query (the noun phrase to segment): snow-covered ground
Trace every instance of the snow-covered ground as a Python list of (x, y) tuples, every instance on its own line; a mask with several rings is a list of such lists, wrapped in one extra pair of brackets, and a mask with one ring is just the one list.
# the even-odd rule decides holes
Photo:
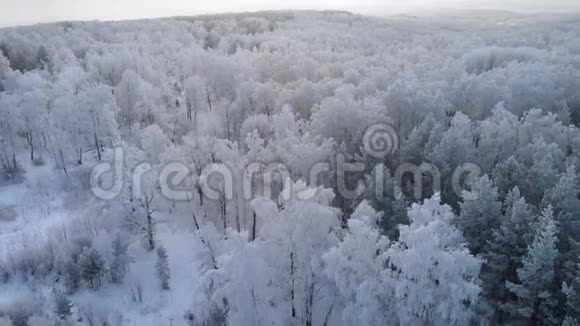
[[(129, 274), (124, 285), (119, 287), (107, 286), (96, 291), (83, 289), (71, 297), (79, 316), (86, 310), (93, 310), (109, 316), (111, 323), (118, 318), (122, 318), (122, 325), (185, 325), (183, 314), (191, 308), (192, 296), (197, 287), (199, 263), (196, 257), (197, 243), (192, 232), (193, 226), (191, 219), (180, 220), (177, 216), (185, 216), (173, 210), (171, 215), (168, 209), (160, 208), (155, 217), (159, 221), (157, 239), (170, 252), (171, 291), (161, 292), (155, 277), (155, 253), (145, 251), (137, 240), (129, 249), (132, 260)], [(35, 166), (25, 157), (20, 157), (25, 172), (23, 182), (12, 184), (7, 182), (0, 185), (0, 207), (16, 207), (16, 215), (15, 219), (0, 221), (0, 256), (3, 261), (9, 261), (12, 255), (17, 255), (20, 250), (39, 248), (53, 243), (56, 235), (62, 242), (64, 234), (78, 230), (75, 225), (86, 222), (87, 212), (94, 209), (92, 199), (83, 197), (85, 204), (75, 205), (72, 209), (70, 203), (65, 204), (63, 199), (73, 195), (63, 189), (64, 174), (56, 169), (50, 162), (41, 166)], [(0, 308), (9, 306), (44, 296), (51, 298), (50, 288), (58, 284), (58, 280), (52, 279), (47, 282), (18, 280), (0, 285)], [(134, 301), (139, 287), (142, 292), (142, 301)], [(52, 309), (50, 303), (40, 299), (46, 310)], [(74, 239), (74, 233), (67, 236)], [(45, 285), (38, 288), (38, 282)]]

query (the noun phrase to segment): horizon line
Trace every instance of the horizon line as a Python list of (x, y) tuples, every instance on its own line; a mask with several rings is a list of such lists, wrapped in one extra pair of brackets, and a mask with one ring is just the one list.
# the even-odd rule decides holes
[(274, 9), (235, 11), (228, 12), (224, 11), (206, 12), (193, 14), (177, 15), (150, 16), (146, 17), (130, 17), (118, 19), (99, 18), (91, 19), (66, 19), (50, 21), (42, 21), (31, 23), (26, 23), (11, 25), (2, 25), (0, 22), (0, 30), (31, 27), (46, 25), (52, 25), (64, 23), (114, 23), (177, 19), (190, 18), (201, 18), (215, 16), (242, 15), (247, 14), (284, 13), (339, 13), (362, 16), (372, 18), (385, 18), (405, 16), (432, 15), (442, 15), (448, 13), (460, 12), (471, 13), (488, 13), (495, 12), (516, 15), (530, 16), (537, 15), (558, 15), (567, 16), (580, 14), (580, 8), (570, 9), (542, 10), (534, 10), (507, 8), (450, 8), (439, 8), (404, 10), (378, 10), (379, 12), (371, 13), (367, 13), (363, 11), (358, 12), (349, 10), (339, 9)]

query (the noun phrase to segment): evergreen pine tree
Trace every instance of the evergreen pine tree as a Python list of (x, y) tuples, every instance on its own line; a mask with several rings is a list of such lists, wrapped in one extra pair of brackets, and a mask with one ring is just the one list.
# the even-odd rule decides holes
[(128, 266), (130, 259), (127, 253), (128, 249), (128, 245), (121, 238), (119, 234), (112, 243), (113, 259), (110, 266), (111, 283), (115, 284), (121, 284), (125, 277), (128, 270)]
[(82, 279), (82, 272), (81, 268), (78, 263), (73, 260), (71, 260), (64, 264), (64, 285), (69, 293), (74, 293), (80, 288)]
[(156, 274), (159, 280), (162, 290), (169, 290), (170, 288), (169, 284), (170, 276), (170, 272), (168, 262), (168, 256), (166, 251), (164, 247), (160, 246), (157, 250)]
[(576, 268), (576, 274), (574, 279), (569, 284), (565, 282), (562, 285), (562, 292), (566, 299), (566, 316), (565, 321), (563, 325), (577, 325), (580, 321), (580, 262), (578, 262)]
[(466, 197), (465, 201), (460, 206), (461, 210), (458, 219), (458, 223), (464, 234), (465, 238), (469, 244), (469, 248), (472, 254), (486, 253), (489, 249), (488, 241), (490, 240), (494, 231), (498, 226), (501, 214), (501, 204), (498, 198), (498, 194), (497, 189), (486, 174), (473, 183), (472, 190), (475, 195), (475, 198), (470, 198)]
[[(530, 208), (521, 195), (519, 190), (516, 186), (508, 195), (505, 201), (503, 218), (501, 222), (501, 226), (493, 232), (492, 238), (489, 242), (490, 252), (485, 255), (487, 262), (484, 266), (482, 274), (485, 284), (486, 295), (495, 307), (508, 299), (509, 293), (506, 288), (506, 281), (515, 282), (517, 279), (517, 269), (521, 264), (521, 260), (527, 251), (527, 245), (532, 242), (531, 226), (534, 218)], [(499, 318), (498, 322), (502, 321), (501, 315)]]
[(516, 160), (513, 155), (506, 160), (500, 163), (494, 168), (492, 173), (493, 177), (494, 183), (498, 189), (498, 192), (503, 196), (507, 194), (511, 189), (520, 185), (525, 178), (526, 172), (526, 168)]
[(72, 315), (72, 309), (73, 305), (69, 297), (60, 291), (54, 288), (55, 308), (55, 312), (60, 319), (64, 321), (68, 320)]
[(101, 283), (101, 277), (104, 271), (104, 261), (102, 257), (98, 251), (95, 248), (88, 250), (88, 252), (82, 256), (80, 261), (82, 277), (89, 285), (93, 289), (100, 287)]
[(552, 310), (554, 305), (554, 298), (552, 290), (555, 263), (558, 253), (556, 248), (557, 240), (557, 228), (551, 207), (549, 207), (542, 212), (539, 222), (534, 226), (535, 230), (533, 243), (528, 247), (528, 251), (522, 260), (522, 267), (517, 270), (518, 280), (518, 284), (508, 281), (506, 286), (517, 298), (515, 302), (506, 304), (504, 308), (513, 316), (532, 325), (545, 324), (552, 324), (555, 322)]
[[(552, 206), (554, 210), (554, 215), (560, 226), (559, 239), (559, 248), (561, 252), (565, 254), (569, 251), (569, 236), (577, 239), (580, 234), (580, 200), (576, 197), (580, 191), (580, 185), (575, 166), (571, 166), (561, 175), (557, 184), (544, 195), (542, 202), (542, 207)], [(573, 256), (568, 261), (574, 261)]]

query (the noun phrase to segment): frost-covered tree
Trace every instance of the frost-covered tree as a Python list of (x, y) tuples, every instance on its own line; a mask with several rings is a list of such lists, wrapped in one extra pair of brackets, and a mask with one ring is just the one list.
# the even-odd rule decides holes
[(551, 206), (554, 211), (554, 215), (560, 226), (560, 246), (564, 246), (563, 250), (568, 251), (568, 246), (569, 236), (577, 239), (580, 234), (580, 199), (577, 197), (580, 192), (580, 184), (575, 166), (569, 166), (565, 172), (561, 174), (559, 180), (554, 187), (545, 192), (542, 202), (542, 206), (545, 207)]
[(563, 282), (561, 290), (565, 297), (566, 311), (566, 316), (563, 325), (577, 325), (580, 320), (580, 262), (578, 262), (575, 271), (576, 275), (569, 283)]
[(332, 248), (324, 255), (325, 271), (335, 283), (341, 298), (336, 307), (342, 311), (341, 318), (345, 324), (378, 325), (383, 324), (396, 323), (395, 301), (393, 284), (385, 279), (385, 264), (389, 261), (386, 255), (389, 245), (389, 239), (382, 235), (378, 227), (378, 220), (381, 214), (377, 213), (367, 202), (363, 202), (356, 208), (348, 222), (348, 231), (338, 246)]
[(81, 93), (79, 97), (80, 101), (78, 108), (81, 112), (81, 116), (85, 119), (90, 122), (90, 126), (88, 130), (92, 131), (92, 145), (96, 152), (99, 160), (102, 160), (102, 152), (105, 146), (110, 147), (119, 139), (119, 132), (117, 120), (115, 119), (119, 109), (115, 103), (115, 99), (110, 88), (102, 85), (91, 85)]
[(431, 135), (432, 130), (436, 127), (437, 122), (432, 114), (430, 114), (417, 126), (415, 126), (405, 141), (401, 143), (400, 158), (400, 163), (411, 163), (419, 165), (424, 161), (424, 151)]
[(493, 170), (493, 177), (494, 183), (497, 187), (500, 195), (504, 196), (515, 187), (518, 187), (524, 184), (527, 173), (526, 167), (519, 163), (514, 156), (510, 156), (507, 160), (498, 163)]
[(541, 138), (534, 138), (533, 142), (527, 146), (521, 149), (521, 162), (529, 166), (524, 184), (520, 189), (530, 204), (536, 205), (540, 204), (545, 192), (543, 188), (537, 187), (538, 184), (542, 184), (544, 188), (549, 189), (555, 186), (558, 180), (558, 175), (565, 170), (564, 161), (564, 153), (560, 150), (556, 144), (548, 144)]
[(388, 273), (393, 283), (396, 306), (395, 311), (402, 324), (417, 323), (425, 323), (437, 325), (464, 325), (477, 318), (476, 311), (480, 300), (481, 286), (479, 275), (482, 261), (471, 254), (461, 233), (453, 224), (455, 217), (450, 207), (440, 203), (440, 198), (437, 194), (422, 204), (414, 204), (409, 211), (410, 226), (400, 226), (400, 237), (398, 242), (389, 249), (387, 263)]
[(157, 221), (154, 217), (156, 210), (153, 206), (154, 195), (147, 190), (141, 189), (141, 190), (149, 193), (135, 199), (131, 198), (130, 207), (124, 222), (125, 228), (130, 232), (138, 236), (142, 239), (144, 247), (149, 251), (153, 251), (156, 246), (156, 232)]
[(506, 282), (516, 282), (517, 278), (517, 270), (521, 265), (522, 257), (527, 253), (527, 247), (531, 242), (533, 228), (536, 218), (517, 187), (509, 192), (505, 200), (503, 211), (499, 228), (495, 229), (492, 234), (492, 238), (488, 240), (489, 246), (489, 250), (484, 256), (486, 260), (481, 276), (485, 283), (486, 296), (498, 312), (497, 319), (499, 323), (504, 322), (504, 315), (498, 310), (502, 304), (511, 299), (506, 287)]
[(346, 324), (405, 324), (462, 325), (478, 318), (476, 312), (480, 299), (481, 288), (478, 277), (482, 261), (470, 254), (461, 233), (452, 224), (454, 216), (449, 206), (440, 204), (440, 197), (437, 195), (421, 204), (414, 204), (409, 212), (410, 225), (401, 225), (399, 240), (389, 245), (389, 240), (380, 234), (376, 225), (378, 214), (367, 204), (361, 204), (350, 219), (348, 233), (336, 248), (331, 250), (324, 256), (327, 263), (326, 270), (333, 278), (342, 297), (344, 308), (342, 316)]
[(479, 127), (478, 146), (478, 158), (477, 162), (485, 173), (490, 173), (497, 164), (506, 161), (515, 151), (518, 144), (518, 132), (519, 122), (517, 117), (508, 111), (503, 103), (499, 103), (495, 108), (492, 115), (487, 119), (482, 121)]
[(198, 119), (198, 115), (202, 108), (204, 108), (204, 101), (206, 96), (205, 91), (205, 86), (202, 79), (198, 76), (194, 76), (187, 79), (184, 84), (185, 98), (187, 113), (187, 118), (193, 122), (193, 127), (197, 127)]
[(139, 143), (141, 148), (147, 155), (148, 161), (152, 163), (158, 163), (162, 154), (168, 146), (169, 142), (167, 137), (161, 128), (157, 125), (151, 125), (144, 128), (139, 131)]
[(170, 290), (170, 283), (169, 285), (170, 278), (170, 274), (168, 258), (167, 252), (165, 248), (161, 246), (158, 247), (156, 252), (157, 256), (157, 261), (155, 267), (156, 271), (156, 275), (159, 281), (160, 286), (162, 290)]
[(365, 197), (371, 202), (374, 203), (374, 207), (383, 212), (383, 215), (378, 222), (385, 235), (391, 240), (397, 240), (399, 230), (398, 226), (401, 224), (408, 224), (408, 212), (409, 201), (404, 197), (405, 193), (399, 189), (400, 185), (397, 185), (391, 176), (390, 173), (384, 166), (379, 165), (366, 177), (367, 185)]
[(19, 126), (18, 135), (22, 137), (29, 151), (30, 160), (34, 160), (35, 157), (38, 157), (38, 152), (43, 148), (43, 132), (45, 132), (47, 126), (45, 122), (47, 121), (49, 99), (45, 91), (47, 86), (46, 82), (40, 74), (30, 72), (24, 76), (19, 89), (22, 93), (19, 97), (18, 109), (19, 115), (19, 122), (17, 126)]
[(65, 170), (68, 162), (74, 162), (74, 164), (79, 165), (83, 163), (83, 155), (93, 143), (93, 134), (90, 133), (89, 121), (89, 117), (81, 110), (80, 97), (69, 94), (67, 94), (56, 99), (54, 104), (55, 108), (50, 112), (53, 116), (54, 130), (52, 134), (55, 151), (58, 151), (61, 160), (61, 164)]
[(13, 326), (29, 326), (30, 324), (30, 320), (32, 316), (32, 313), (25, 308), (21, 309), (17, 309), (17, 310), (10, 313), (10, 318), (12, 325)]
[(457, 219), (457, 222), (463, 232), (468, 244), (470, 251), (474, 254), (489, 252), (489, 241), (494, 231), (499, 225), (501, 214), (501, 204), (498, 197), (497, 189), (488, 176), (484, 175), (473, 182), (471, 192), (464, 192), (464, 202), (460, 204), (460, 214)]
[(555, 300), (553, 289), (554, 284), (555, 264), (558, 254), (556, 247), (557, 243), (557, 234), (558, 228), (554, 219), (552, 208), (548, 207), (542, 213), (538, 222), (535, 226), (533, 242), (528, 246), (528, 250), (526, 254), (522, 259), (522, 266), (517, 269), (518, 282), (513, 282), (507, 281), (506, 286), (517, 298), (516, 302), (505, 304), (505, 310), (516, 318), (534, 324), (553, 324), (558, 320), (554, 310)]
[[(473, 162), (476, 157), (475, 138), (472, 122), (464, 113), (457, 112), (452, 119), (450, 128), (440, 135), (440, 139), (433, 148), (431, 152), (428, 152), (427, 157), (435, 166), (441, 174), (442, 178), (442, 196), (450, 205), (455, 205), (461, 194), (457, 194), (452, 191), (452, 173), (463, 164)], [(438, 140), (435, 129), (431, 135), (429, 142)]]
[(114, 284), (122, 284), (128, 271), (128, 270), (131, 259), (128, 254), (128, 247), (129, 243), (123, 239), (122, 239), (120, 234), (118, 234), (113, 241), (112, 246), (112, 260), (110, 264), (109, 270), (111, 278), (111, 282)]
[(68, 320), (73, 314), (72, 307), (73, 309), (73, 304), (68, 296), (57, 289), (54, 289), (54, 296), (55, 312), (58, 317), (64, 321)]
[(200, 181), (200, 178), (204, 169), (212, 163), (216, 163), (215, 144), (217, 140), (215, 137), (208, 136), (194, 137), (188, 136), (183, 139), (184, 143), (184, 147), (182, 151), (183, 159), (189, 164), (191, 164), (192, 174), (193, 179), (191, 181), (195, 188), (195, 191), (199, 206), (204, 206), (204, 198), (202, 185)]
[(16, 98), (7, 96), (0, 95), (0, 107), (2, 111), (3, 118), (0, 122), (0, 163), (2, 167), (3, 173), (7, 180), (14, 180), (20, 168), (16, 155), (20, 152), (17, 134), (18, 128), (18, 116), (19, 116), (16, 104), (15, 105)]
[(360, 108), (360, 103), (358, 103), (352, 98), (352, 94), (348, 94), (347, 92), (343, 92), (339, 97), (331, 97), (326, 99), (321, 103), (319, 108), (313, 113), (312, 120), (314, 127), (314, 131), (318, 134), (328, 138), (333, 138), (338, 144), (343, 143), (351, 147), (361, 136), (361, 128), (364, 128)]
[(81, 267), (78, 262), (75, 262), (74, 260), (70, 260), (64, 264), (64, 283), (66, 288), (69, 293), (73, 293), (77, 291), (80, 287), (82, 282), (82, 271)]
[(1, 81), (2, 81), (6, 78), (7, 74), (11, 71), (10, 64), (10, 63), (6, 57), (0, 52), (0, 90), (3, 90), (3, 87)]
[(160, 100), (160, 93), (158, 89), (143, 79), (137, 72), (130, 70), (126, 70), (123, 74), (122, 79), (115, 89), (115, 95), (117, 100), (117, 104), (121, 110), (119, 115), (120, 121), (120, 125), (127, 128), (130, 137), (133, 132), (134, 124), (140, 124), (146, 126), (151, 125), (155, 119), (153, 111), (159, 104)]
[(333, 192), (322, 188), (310, 189), (302, 182), (286, 184), (284, 199), (280, 207), (273, 199), (257, 198), (251, 203), (257, 215), (265, 219), (259, 228), (257, 238), (253, 241), (248, 241), (248, 234), (236, 234), (229, 228), (227, 235), (217, 240), (215, 230), (203, 228), (206, 257), (216, 257), (208, 260), (209, 267), (202, 280), (199, 292), (201, 301), (209, 300), (222, 309), (229, 311), (227, 320), (233, 324), (255, 324), (284, 325), (288, 323), (296, 323), (302, 325), (322, 324), (327, 317), (333, 313), (334, 285), (323, 271), (324, 265), (321, 256), (338, 242), (336, 232), (340, 229), (339, 218), (336, 209), (329, 207)]
[(100, 253), (94, 248), (83, 251), (81, 255), (79, 262), (81, 270), (82, 279), (87, 283), (90, 288), (94, 289), (99, 288), (102, 284), (102, 277), (105, 271), (105, 262)]
[(458, 111), (452, 119), (450, 128), (443, 134), (440, 142), (436, 145), (428, 156), (441, 172), (445, 176), (449, 175), (456, 168), (464, 163), (473, 162), (476, 153), (475, 146), (475, 137), (473, 132), (472, 121), (465, 115)]

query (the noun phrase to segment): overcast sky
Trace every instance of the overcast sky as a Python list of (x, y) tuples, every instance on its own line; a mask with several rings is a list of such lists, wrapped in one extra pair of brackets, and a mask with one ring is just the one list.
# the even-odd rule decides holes
[(271, 1), (265, 0), (0, 0), (0, 26), (8, 26), (67, 20), (113, 20), (202, 14), (211, 13), (249, 11), (277, 9), (331, 9), (346, 10), (358, 13), (375, 15), (408, 12), (424, 9), (504, 9), (524, 11), (580, 11), (580, 0), (286, 0)]

